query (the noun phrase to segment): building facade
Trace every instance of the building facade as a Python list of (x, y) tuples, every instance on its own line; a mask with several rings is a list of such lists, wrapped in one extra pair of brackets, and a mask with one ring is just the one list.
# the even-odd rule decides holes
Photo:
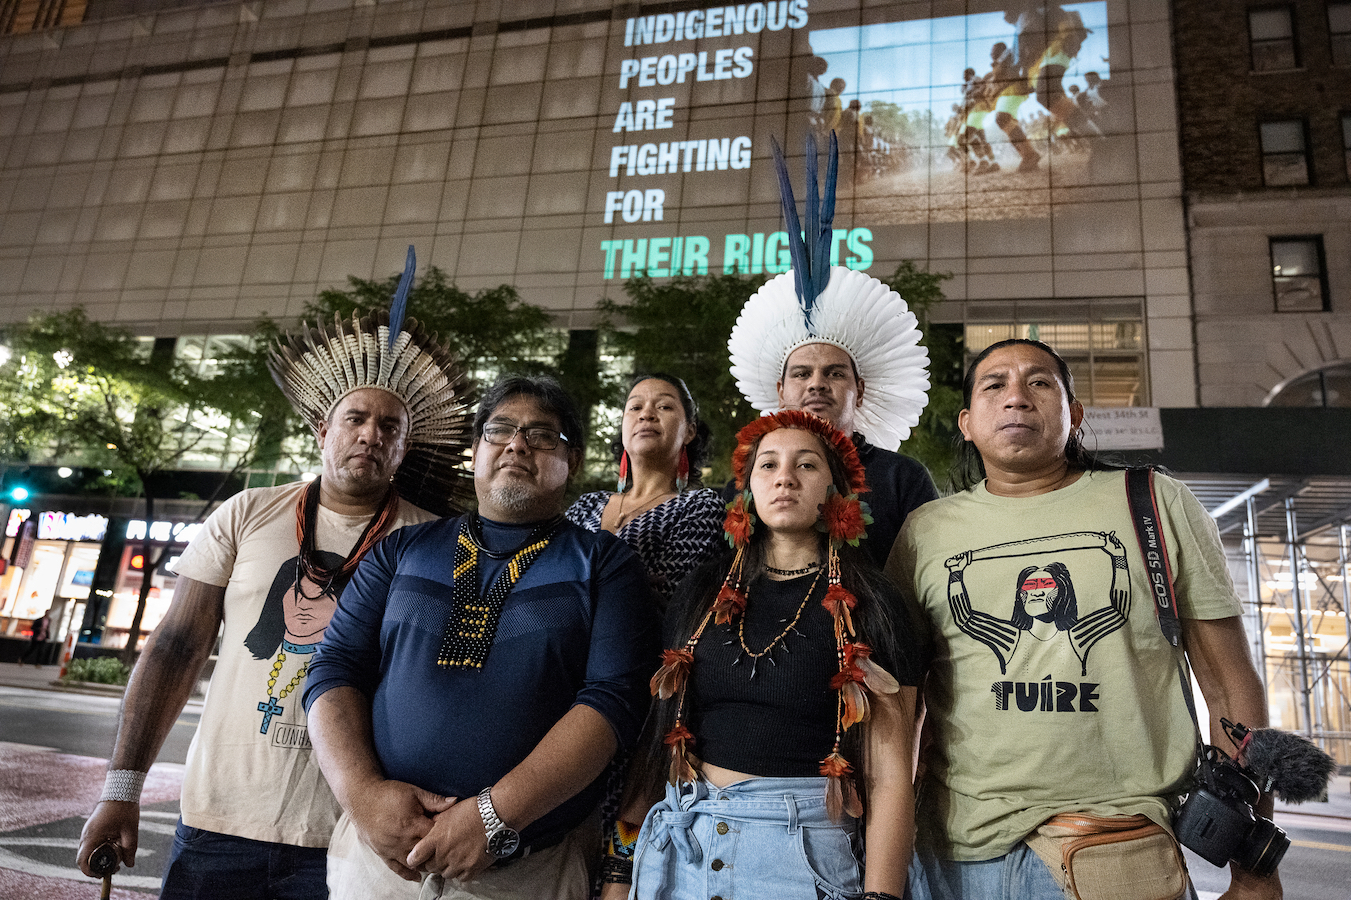
[(591, 328), (596, 304), (638, 271), (658, 277), (734, 270), (775, 273), (789, 266), (769, 143), (779, 139), (799, 180), (805, 135), (840, 135), (841, 169), (833, 251), (838, 262), (886, 277), (903, 258), (953, 275), (939, 320), (965, 324), (971, 347), (1011, 333), (1039, 334), (1066, 350), (1093, 405), (1195, 405), (1196, 371), (1167, 2), (1100, 0), (1063, 6), (976, 0), (958, 3), (785, 0), (727, 5), (703, 2), (617, 5), (590, 0), (282, 0), (182, 5), (93, 0), (82, 24), (0, 37), (0, 318), (81, 305), (93, 316), (157, 336), (237, 333), (262, 313), (290, 321), (319, 290), (398, 271), (408, 243), (466, 290), (511, 283), (565, 328)]

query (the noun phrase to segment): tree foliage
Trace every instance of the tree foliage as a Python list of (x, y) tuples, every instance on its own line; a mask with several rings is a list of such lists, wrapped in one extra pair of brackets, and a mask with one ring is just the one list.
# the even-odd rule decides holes
[(881, 279), (900, 294), (917, 316), (923, 336), (920, 343), (928, 348), (930, 358), (928, 403), (911, 435), (899, 448), (901, 452), (918, 460), (927, 467), (941, 490), (949, 484), (949, 472), (955, 459), (955, 448), (959, 433), (956, 426), (957, 415), (962, 406), (963, 346), (960, 326), (935, 325), (930, 319), (934, 308), (944, 300), (942, 283), (953, 276), (949, 273), (931, 273), (918, 269), (912, 260), (904, 260), (890, 277)]
[[(147, 520), (153, 520), (155, 500), (169, 497), (164, 473), (177, 468), (224, 423), (243, 422), (247, 447), (237, 457), (237, 471), (248, 465), (258, 447), (259, 427), (277, 392), (250, 363), (246, 352), (223, 379), (202, 378), (168, 353), (155, 353), (152, 345), (119, 328), (90, 320), (81, 308), (33, 317), (28, 322), (7, 328), (3, 338), (11, 356), (0, 369), (0, 412), (7, 420), (3, 450), (8, 458), (26, 462), (63, 461), (106, 468), (145, 500)], [(129, 662), (134, 654), (152, 575), (159, 561), (147, 543), (143, 582), (124, 658)]]
[[(545, 310), (523, 301), (515, 288), (505, 284), (471, 294), (456, 287), (439, 267), (431, 266), (415, 281), (408, 298), (408, 313), (454, 352), (472, 373), (486, 381), (503, 372), (528, 374), (557, 373), (555, 358), (564, 347)], [(327, 289), (305, 307), (302, 315), (308, 321), (331, 322), (335, 313), (344, 317), (388, 308), (398, 283), (398, 273), (380, 281), (349, 277), (347, 290)]]
[(636, 277), (626, 282), (627, 304), (603, 299), (599, 305), (607, 336), (623, 354), (633, 357), (635, 372), (665, 371), (685, 379), (713, 435), (712, 484), (720, 484), (730, 476), (730, 458), (737, 429), (758, 415), (742, 397), (729, 370), (727, 342), (744, 302), (765, 282), (765, 276), (721, 275), (680, 277), (658, 285), (648, 277)]

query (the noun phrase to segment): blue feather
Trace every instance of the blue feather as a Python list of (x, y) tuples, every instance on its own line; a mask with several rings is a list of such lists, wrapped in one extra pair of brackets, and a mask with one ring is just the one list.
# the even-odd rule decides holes
[(820, 257), (817, 248), (819, 228), (818, 201), (818, 150), (814, 135), (809, 132), (806, 137), (805, 172), (806, 176), (805, 221), (804, 243), (806, 248), (807, 264), (803, 289), (799, 294), (808, 333), (814, 333), (812, 327), (812, 314), (817, 294), (815, 270), (820, 264)]
[(416, 256), (414, 246), (410, 245), (407, 253), (405, 267), (392, 301), (389, 313), (389, 334), (388, 345), (391, 350), (398, 335), (402, 330), (406, 312), (408, 296), (412, 286), (416, 268)]
[(833, 221), (836, 193), (838, 162), (838, 142), (833, 130), (830, 135), (829, 148), (824, 197), (819, 218), (819, 234), (813, 260), (812, 278), (814, 287), (813, 296), (818, 296), (825, 291), (828, 285), (830, 273), (830, 252), (833, 241)]
[(804, 242), (799, 218), (789, 176), (782, 151), (777, 141), (771, 137), (771, 143), (778, 177), (791, 261), (794, 274), (796, 291), (800, 299), (804, 297), (809, 280), (809, 260), (807, 248)]

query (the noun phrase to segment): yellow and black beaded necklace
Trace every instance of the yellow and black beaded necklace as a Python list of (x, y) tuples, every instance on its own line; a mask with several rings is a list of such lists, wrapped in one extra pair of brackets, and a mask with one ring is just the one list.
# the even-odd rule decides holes
[[(529, 567), (547, 547), (563, 517), (559, 516), (536, 527), (518, 549), (506, 551), (492, 551), (483, 544), (478, 514), (470, 513), (464, 516), (458, 535), (453, 561), (453, 578), (452, 607), (437, 660), (438, 666), (482, 669), (491, 648), (506, 598)], [(493, 559), (510, 559), (484, 596), (479, 595), (478, 561), (481, 554)]]

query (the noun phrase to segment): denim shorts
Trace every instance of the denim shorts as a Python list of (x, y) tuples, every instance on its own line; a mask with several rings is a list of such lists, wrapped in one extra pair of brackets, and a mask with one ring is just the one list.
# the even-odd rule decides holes
[(629, 897), (639, 900), (708, 900), (712, 897), (773, 898), (777, 900), (843, 900), (862, 896), (862, 874), (858, 856), (858, 821), (848, 816), (838, 823), (830, 822), (825, 810), (825, 778), (757, 778), (718, 788), (704, 781), (667, 787), (665, 798), (648, 812), (635, 847), (634, 885)]

